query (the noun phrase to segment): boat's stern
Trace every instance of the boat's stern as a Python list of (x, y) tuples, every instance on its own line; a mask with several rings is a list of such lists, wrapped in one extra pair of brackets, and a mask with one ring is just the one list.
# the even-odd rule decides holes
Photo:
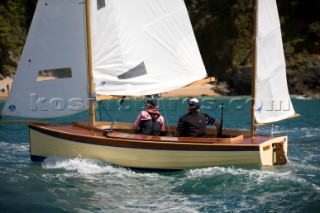
[(260, 145), (260, 152), (261, 164), (264, 165), (283, 165), (287, 163), (288, 161), (287, 157), (288, 143), (288, 137), (286, 136), (278, 136), (280, 137), (275, 137), (268, 140)]

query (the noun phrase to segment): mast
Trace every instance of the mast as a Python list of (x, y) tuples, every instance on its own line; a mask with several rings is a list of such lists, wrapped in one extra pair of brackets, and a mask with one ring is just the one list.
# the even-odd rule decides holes
[(254, 15), (253, 34), (253, 49), (252, 68), (251, 87), (251, 123), (250, 134), (252, 139), (254, 136), (254, 111), (255, 101), (256, 85), (255, 80), (256, 82), (256, 47), (257, 29), (258, 17), (257, 19), (258, 13), (258, 4), (259, 0), (254, 0)]
[(91, 29), (90, 10), (90, 0), (86, 0), (86, 27), (87, 49), (88, 71), (88, 89), (90, 102), (89, 104), (89, 108), (90, 122), (91, 126), (95, 126), (95, 122), (94, 99), (94, 89), (93, 80), (92, 61), (92, 53), (91, 34)]

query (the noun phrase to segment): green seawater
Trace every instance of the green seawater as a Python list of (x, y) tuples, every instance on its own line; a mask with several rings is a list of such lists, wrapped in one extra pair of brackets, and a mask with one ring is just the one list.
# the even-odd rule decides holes
[[(286, 132), (289, 138), (288, 158), (290, 162), (283, 166), (214, 167), (186, 170), (174, 172), (157, 172), (132, 170), (89, 159), (48, 158), (42, 163), (31, 162), (29, 156), (29, 140), (27, 124), (0, 124), (0, 212), (47, 212), (51, 213), (68, 212), (175, 212), (285, 212), (320, 212), (320, 99), (309, 100), (293, 98), (293, 106), (300, 117), (276, 123), (273, 128)], [(220, 104), (225, 103), (223, 122), (225, 128), (239, 128), (248, 129), (250, 125), (250, 104), (246, 103), (246, 97), (231, 97), (227, 98), (202, 98), (203, 105), (201, 110), (221, 120)], [(138, 113), (143, 107), (145, 100), (127, 99), (120, 108), (117, 101), (106, 101), (98, 107), (97, 117), (103, 121), (108, 120), (119, 122), (124, 121), (133, 122)], [(187, 111), (185, 102), (175, 99), (160, 99), (160, 110), (169, 124), (176, 124), (178, 117)], [(84, 112), (65, 118), (53, 119), (49, 121), (69, 123), (73, 120), (88, 120), (87, 116), (88, 112)], [(265, 133), (270, 132), (270, 125), (256, 130)], [(3, 108), (3, 100), (0, 107)]]

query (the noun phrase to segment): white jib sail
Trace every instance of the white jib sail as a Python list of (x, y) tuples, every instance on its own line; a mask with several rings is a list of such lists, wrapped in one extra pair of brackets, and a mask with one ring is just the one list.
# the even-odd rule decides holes
[(85, 29), (84, 6), (83, 0), (39, 0), (36, 9), (21, 58), (10, 93), (2, 112), (3, 115), (10, 116), (30, 117), (39, 118), (59, 117), (77, 113), (83, 110), (87, 109), (87, 74), (85, 36)]
[(256, 85), (255, 108), (255, 118), (258, 123), (268, 123), (283, 120), (295, 114), (290, 98), (287, 85), (286, 72), (286, 68), (281, 33), (280, 24), (276, 1), (274, 0), (258, 0), (258, 5), (257, 12), (258, 16), (257, 21), (257, 38), (256, 53)]
[(91, 8), (92, 31), (93, 73), (96, 93), (103, 95), (127, 95), (136, 96), (161, 93), (182, 87), (188, 84), (206, 77), (207, 76), (189, 18), (187, 10), (183, 0), (96, 0), (92, 0), (93, 4)]

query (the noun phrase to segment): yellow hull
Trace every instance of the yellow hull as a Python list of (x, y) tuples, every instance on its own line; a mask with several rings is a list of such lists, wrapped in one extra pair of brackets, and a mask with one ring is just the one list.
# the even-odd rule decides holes
[(233, 165), (246, 165), (250, 164), (263, 165), (274, 165), (277, 161), (277, 157), (274, 153), (273, 144), (278, 143), (283, 145), (284, 152), (285, 156), (287, 152), (287, 138), (283, 136), (271, 139), (260, 144), (223, 144), (181, 143), (161, 141), (153, 141), (147, 140), (143, 141), (121, 138), (109, 138), (100, 133), (85, 134), (79, 133), (74, 137), (72, 132), (66, 132), (54, 130), (51, 134), (49, 127), (43, 126), (39, 126), (36, 128), (30, 128), (30, 138), (31, 156), (32, 160), (42, 160), (47, 157), (54, 156), (77, 158), (85, 158), (101, 160), (109, 163), (125, 167), (151, 169), (164, 169), (164, 170), (197, 168), (214, 166)]

